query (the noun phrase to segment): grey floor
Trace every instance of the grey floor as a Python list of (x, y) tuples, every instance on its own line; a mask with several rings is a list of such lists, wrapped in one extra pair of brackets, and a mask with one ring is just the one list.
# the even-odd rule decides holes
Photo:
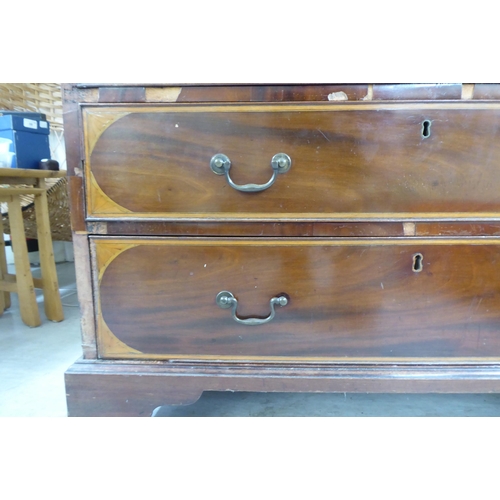
[[(43, 298), (38, 290), (37, 295), (43, 324), (37, 328), (25, 327), (20, 318), (16, 294), (12, 294), (13, 304), (0, 318), (0, 417), (66, 417), (64, 372), (80, 355), (80, 320), (77, 302), (74, 267), (72, 263), (57, 264), (59, 281), (66, 319), (60, 323), (54, 323), (47, 320), (43, 313)], [(382, 417), (445, 417), (500, 416), (500, 395), (490, 394), (339, 394), (231, 393), (204, 393), (198, 402), (192, 405), (180, 407), (159, 407), (153, 415), (159, 417), (273, 417), (295, 416)], [(35, 277), (40, 269), (33, 268)]]
[[(48, 321), (43, 313), (43, 298), (40, 290), (36, 291), (38, 304), (42, 321), (42, 326), (35, 328), (26, 327), (20, 318), (17, 294), (11, 294), (12, 305), (0, 318), (0, 416), (27, 417), (49, 417), (66, 416), (66, 407), (63, 375), (68, 366), (80, 356), (80, 315), (77, 301), (74, 266), (72, 263), (57, 264), (60, 291), (64, 308), (65, 320), (59, 323)], [(34, 276), (39, 277), (40, 268), (32, 268)], [(14, 272), (13, 266), (9, 266), (9, 272)]]

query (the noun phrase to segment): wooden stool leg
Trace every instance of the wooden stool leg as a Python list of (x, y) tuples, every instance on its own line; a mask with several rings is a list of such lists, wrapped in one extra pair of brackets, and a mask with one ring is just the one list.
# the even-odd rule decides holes
[[(5, 248), (3, 223), (1, 213), (0, 215), (0, 281), (6, 277), (7, 271), (7, 266)], [(4, 310), (10, 308), (11, 304), (10, 292), (4, 292), (0, 290), (0, 316), (2, 315)]]
[(15, 264), (17, 293), (18, 293), (21, 317), (24, 323), (29, 326), (34, 327), (41, 325), (40, 315), (38, 309), (31, 270), (29, 261), (21, 208), (21, 202), (19, 196), (14, 196), (8, 203), (9, 218), (11, 227), (11, 238), (13, 249)]
[(40, 258), (40, 263), (43, 286), (44, 302), (45, 313), (48, 319), (57, 322), (64, 320), (64, 315), (60, 295), (57, 275), (54, 257), (46, 191), (41, 194), (35, 197), (35, 208), (37, 227), (38, 242)]

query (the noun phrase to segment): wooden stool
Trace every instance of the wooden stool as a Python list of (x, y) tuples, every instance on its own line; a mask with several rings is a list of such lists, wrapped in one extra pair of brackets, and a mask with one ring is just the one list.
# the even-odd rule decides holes
[[(10, 169), (0, 169), (0, 184), (10, 185), (14, 184), (33, 185), (33, 187), (0, 187), (0, 201), (7, 202), (11, 232), (11, 238), (15, 264), (15, 275), (7, 273), (7, 268), (3, 235), (3, 224), (0, 216), (0, 316), (10, 305), (10, 292), (18, 293), (21, 317), (25, 324), (32, 327), (40, 326), (41, 322), (35, 295), (35, 288), (43, 289), (45, 313), (48, 319), (57, 322), (62, 321), (64, 317), (60, 295), (53, 250), (46, 191), (45, 179), (51, 177), (63, 177), (65, 172), (53, 171), (18, 169)], [(40, 260), (41, 279), (33, 278), (30, 267), (21, 206), (21, 195), (34, 195), (34, 199)]]

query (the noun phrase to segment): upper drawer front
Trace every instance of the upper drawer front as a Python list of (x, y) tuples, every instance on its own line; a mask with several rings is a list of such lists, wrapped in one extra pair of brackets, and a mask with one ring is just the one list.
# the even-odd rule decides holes
[[(499, 218), (500, 209), (500, 103), (451, 103), (243, 105), (167, 105), (160, 107), (83, 107), (85, 137), (88, 218), (98, 219), (130, 218), (254, 220), (331, 220)], [(231, 162), (228, 174), (216, 175), (211, 168), (211, 159), (218, 154), (224, 154)], [(290, 170), (275, 175), (270, 160), (281, 152), (291, 158)], [(259, 192), (240, 192), (237, 187), (249, 184), (266, 185), (274, 175), (275, 183)]]
[[(99, 356), (103, 358), (204, 359), (317, 360), (386, 360), (434, 358), (450, 360), (476, 357), (500, 359), (500, 239), (425, 240), (417, 239), (388, 240), (348, 239), (271, 240), (223, 239), (145, 239), (94, 237), (92, 243), (96, 266)], [(236, 319), (266, 319), (271, 313), (271, 299), (287, 296), (288, 304), (274, 306), (275, 316), (268, 322), (253, 326), (239, 323)], [(219, 307), (215, 301), (220, 292), (231, 292), (238, 302), (236, 311)]]

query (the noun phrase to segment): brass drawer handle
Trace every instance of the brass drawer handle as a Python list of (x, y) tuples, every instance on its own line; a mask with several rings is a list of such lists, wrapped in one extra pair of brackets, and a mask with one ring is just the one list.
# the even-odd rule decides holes
[(283, 153), (277, 153), (271, 160), (271, 166), (273, 170), (273, 174), (271, 178), (267, 183), (259, 185), (257, 184), (252, 184), (238, 185), (234, 183), (230, 177), (229, 172), (231, 165), (230, 159), (225, 154), (217, 154), (212, 157), (210, 164), (212, 171), (218, 175), (225, 175), (230, 186), (239, 191), (246, 192), (257, 192), (265, 190), (274, 184), (275, 181), (278, 174), (287, 172), (291, 166), (291, 160), (289, 156)]
[(285, 307), (289, 301), (285, 296), (273, 297), (270, 301), (270, 306), (271, 312), (269, 316), (265, 318), (253, 318), (241, 319), (236, 314), (236, 310), (238, 305), (238, 301), (231, 292), (225, 291), (220, 291), (216, 297), (216, 302), (219, 307), (223, 309), (232, 308), (232, 317), (236, 322), (244, 325), (253, 326), (264, 324), (270, 322), (275, 316), (275, 306)]

